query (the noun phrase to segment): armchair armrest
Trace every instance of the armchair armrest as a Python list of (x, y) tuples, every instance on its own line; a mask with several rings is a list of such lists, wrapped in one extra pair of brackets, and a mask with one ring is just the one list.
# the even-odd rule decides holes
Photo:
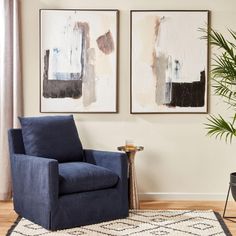
[(59, 185), (58, 164), (57, 160), (38, 157), (20, 154), (12, 154), (11, 157), (11, 162), (14, 191), (13, 194), (15, 207), (24, 208), (27, 206), (38, 207), (42, 207), (49, 210), (53, 209), (56, 205), (58, 201), (58, 191)]
[(125, 153), (115, 152), (102, 151), (87, 149), (84, 150), (85, 158), (86, 162), (100, 166), (104, 167), (111, 170), (112, 171), (117, 174), (120, 178), (125, 178), (127, 181), (127, 175), (128, 165), (127, 156)]

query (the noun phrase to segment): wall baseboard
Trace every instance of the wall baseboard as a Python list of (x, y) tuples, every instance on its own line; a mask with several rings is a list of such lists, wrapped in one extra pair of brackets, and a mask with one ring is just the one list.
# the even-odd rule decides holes
[(208, 201), (217, 201), (217, 200), (221, 201), (225, 201), (227, 193), (169, 193), (161, 192), (163, 193), (155, 192), (147, 192), (145, 193), (139, 193), (139, 199), (142, 200), (194, 200), (198, 201), (203, 200)]

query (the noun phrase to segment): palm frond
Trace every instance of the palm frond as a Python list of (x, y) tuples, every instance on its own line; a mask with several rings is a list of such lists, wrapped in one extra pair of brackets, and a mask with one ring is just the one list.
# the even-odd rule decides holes
[(236, 78), (236, 61), (233, 61), (232, 63), (231, 57), (230, 59), (226, 53), (222, 53), (221, 55), (215, 56), (216, 57), (212, 60), (214, 61), (212, 72), (211, 70), (213, 76), (216, 77), (218, 77), (222, 79), (235, 80)]
[(226, 103), (230, 105), (235, 107), (236, 109), (236, 92), (233, 88), (231, 84), (228, 83), (230, 82), (221, 81), (214, 79), (213, 78), (213, 83), (212, 87), (214, 88), (214, 92), (215, 94), (220, 96), (224, 98)]
[(236, 32), (231, 29), (228, 29), (228, 30), (233, 38), (234, 38), (235, 41), (236, 39)]
[(234, 41), (233, 42), (226, 40), (222, 34), (218, 32), (211, 28), (208, 32), (201, 29), (202, 32), (208, 33), (203, 37), (209, 39), (209, 44), (215, 46), (220, 49), (221, 49), (221, 53), (217, 55), (213, 59), (214, 64), (212, 65), (211, 76), (213, 80), (213, 85), (214, 93), (222, 97), (225, 103), (229, 104), (232, 106), (236, 106), (236, 46), (235, 42), (236, 38), (236, 32), (232, 31), (233, 30), (228, 30)]
[[(204, 39), (208, 39), (209, 44), (217, 48), (220, 51), (217, 51), (217, 55), (214, 56), (213, 61), (211, 73), (212, 85), (215, 94), (222, 97), (224, 102), (228, 104), (231, 108), (236, 109), (236, 32), (228, 28), (228, 30), (233, 41), (224, 38), (224, 36), (220, 33), (211, 28), (209, 30), (200, 28), (199, 30), (205, 34), (201, 37)], [(212, 115), (208, 117), (208, 123), (206, 123), (207, 135), (214, 136), (221, 139), (224, 137), (226, 142), (230, 141), (231, 143), (233, 137), (236, 136), (235, 121), (236, 123), (236, 112), (232, 121), (227, 121), (220, 115), (216, 116)]]
[(236, 128), (235, 130), (234, 125), (236, 118), (236, 114), (232, 122), (227, 122), (220, 114), (218, 117), (211, 115), (208, 119), (209, 123), (205, 123), (207, 131), (208, 129), (207, 135), (213, 136), (213, 135), (217, 138), (223, 139), (221, 138), (225, 137), (226, 142), (232, 142), (232, 139), (235, 135), (236, 137)]

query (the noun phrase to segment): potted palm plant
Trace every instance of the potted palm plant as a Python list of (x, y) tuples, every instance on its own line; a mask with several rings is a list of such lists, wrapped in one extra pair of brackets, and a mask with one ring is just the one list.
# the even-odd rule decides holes
[(205, 125), (208, 131), (207, 135), (214, 136), (217, 138), (225, 138), (225, 140), (231, 142), (233, 137), (236, 136), (236, 130), (235, 126), (236, 116), (235, 110), (236, 106), (236, 43), (236, 32), (229, 30), (229, 32), (232, 37), (233, 41), (226, 40), (222, 34), (212, 29), (208, 33), (209, 42), (211, 46), (217, 47), (221, 52), (213, 58), (213, 63), (211, 72), (212, 84), (213, 89), (215, 94), (221, 96), (224, 102), (230, 106), (234, 112), (234, 114), (231, 120), (226, 120), (220, 115), (216, 116), (212, 114), (208, 119), (208, 123)]
[[(232, 142), (232, 138), (236, 136), (236, 110), (235, 112), (236, 104), (236, 32), (229, 30), (231, 40), (226, 39), (222, 34), (212, 29), (210, 30), (205, 38), (208, 37), (210, 45), (219, 49), (219, 54), (215, 55), (213, 59), (213, 63), (211, 72), (212, 86), (215, 94), (220, 96), (223, 100), (232, 109), (233, 115), (231, 119), (227, 120), (220, 115), (210, 115), (206, 124), (206, 127), (208, 131), (207, 134), (221, 139), (224, 138), (226, 142)], [(230, 178), (230, 186), (233, 198), (236, 202), (236, 173), (231, 173)], [(228, 195), (227, 198), (228, 201)]]

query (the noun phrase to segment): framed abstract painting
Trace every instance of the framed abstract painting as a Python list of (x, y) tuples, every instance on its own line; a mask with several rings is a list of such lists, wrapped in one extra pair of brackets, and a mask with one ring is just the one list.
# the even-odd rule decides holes
[(198, 28), (208, 28), (209, 11), (205, 10), (197, 11), (180, 11), (132, 10), (130, 15), (131, 29), (131, 67), (130, 71), (131, 75), (131, 100), (131, 113), (207, 113), (208, 67), (208, 41), (200, 38), (204, 35)]
[(118, 20), (119, 14), (118, 10), (93, 10), (67, 9), (63, 10), (51, 9), (40, 9), (40, 112), (46, 112), (105, 113), (117, 113), (117, 78), (118, 44)]

